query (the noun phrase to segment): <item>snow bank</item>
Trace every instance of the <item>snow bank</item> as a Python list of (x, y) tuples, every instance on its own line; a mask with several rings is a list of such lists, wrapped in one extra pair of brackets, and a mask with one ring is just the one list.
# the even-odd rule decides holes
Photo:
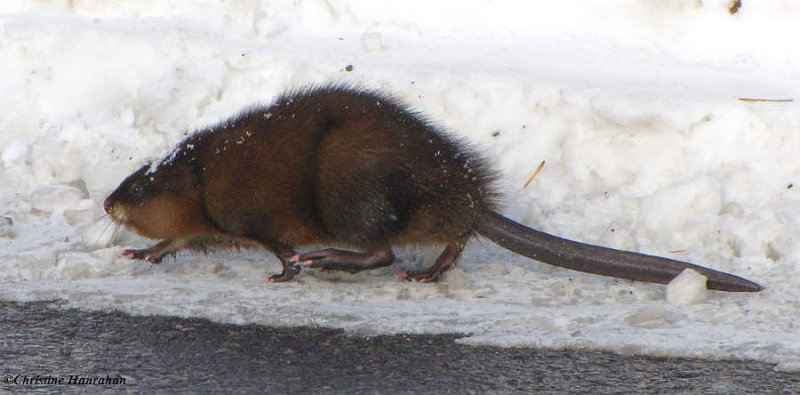
[[(61, 299), (85, 309), (116, 309), (132, 313), (199, 316), (225, 322), (340, 327), (357, 334), (462, 332), (469, 343), (589, 348), (664, 355), (753, 358), (779, 363), (783, 369), (800, 369), (797, 319), (800, 315), (800, 187), (798, 102), (742, 101), (749, 99), (800, 100), (800, 55), (788, 38), (800, 35), (800, 7), (790, 0), (747, 2), (733, 15), (727, 1), (518, 2), (462, 1), (456, 6), (447, 2), (373, 2), (149, 1), (57, 0), (34, 2), (11, 0), (0, 5), (0, 257), (0, 298), (16, 300)], [(710, 293), (688, 306), (666, 303), (667, 288), (569, 272), (515, 256), (485, 241), (470, 244), (459, 267), (438, 284), (409, 284), (393, 277), (394, 270), (419, 266), (437, 252), (411, 248), (400, 251), (404, 261), (392, 268), (357, 275), (302, 273), (294, 283), (264, 285), (265, 274), (280, 270), (276, 259), (258, 252), (181, 255), (158, 266), (122, 260), (114, 254), (119, 247), (150, 244), (101, 220), (101, 199), (145, 160), (160, 157), (188, 131), (219, 121), (252, 104), (268, 101), (284, 89), (329, 81), (347, 81), (393, 93), (488, 154), (502, 172), (506, 214), (531, 226), (574, 239), (687, 260), (756, 280), (768, 288), (760, 294)], [(523, 186), (543, 160), (547, 164), (528, 187)], [(672, 286), (679, 295), (693, 290)]]

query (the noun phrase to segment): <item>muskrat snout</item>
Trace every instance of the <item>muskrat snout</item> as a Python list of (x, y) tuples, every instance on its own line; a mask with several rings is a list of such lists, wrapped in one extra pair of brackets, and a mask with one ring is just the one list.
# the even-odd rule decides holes
[(107, 214), (111, 214), (113, 209), (114, 204), (110, 197), (104, 200), (103, 206), (104, 210)]

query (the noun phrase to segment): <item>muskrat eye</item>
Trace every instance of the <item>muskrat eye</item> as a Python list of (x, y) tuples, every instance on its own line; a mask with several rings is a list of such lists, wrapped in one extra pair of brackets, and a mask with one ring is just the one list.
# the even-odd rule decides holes
[(137, 196), (137, 197), (141, 195), (142, 189), (141, 185), (137, 183), (133, 183), (130, 188), (130, 191), (132, 195)]

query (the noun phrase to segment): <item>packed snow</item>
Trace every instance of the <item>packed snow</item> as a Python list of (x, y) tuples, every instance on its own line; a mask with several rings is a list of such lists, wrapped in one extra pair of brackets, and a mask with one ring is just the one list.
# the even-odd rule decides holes
[[(462, 343), (608, 350), (656, 355), (748, 358), (777, 363), (780, 369), (800, 370), (800, 110), (800, 53), (793, 38), (800, 37), (800, 8), (794, 0), (744, 0), (736, 11), (728, 0), (518, 1), (463, 0), (456, 2), (194, 0), (117, 2), (108, 0), (4, 0), (0, 12), (0, 300), (61, 300), (75, 308), (202, 317), (221, 322), (333, 327), (359, 334), (463, 332)], [(429, 264), (438, 250), (412, 247), (397, 249), (402, 261), (393, 267), (355, 275), (304, 271), (291, 283), (263, 284), (264, 277), (281, 269), (278, 260), (263, 251), (221, 251), (211, 255), (182, 253), (158, 266), (117, 256), (120, 249), (155, 243), (112, 226), (102, 212), (102, 200), (129, 172), (163, 155), (189, 131), (222, 121), (249, 105), (267, 102), (286, 89), (332, 82), (348, 82), (392, 94), (485, 153), (502, 173), (503, 214), (530, 226), (576, 240), (686, 260), (751, 279), (767, 287), (760, 293), (735, 294), (703, 290), (704, 280), (689, 272), (668, 286), (639, 283), (567, 271), (520, 257), (481, 239), (470, 244), (458, 267), (437, 284), (407, 283), (392, 273)]]

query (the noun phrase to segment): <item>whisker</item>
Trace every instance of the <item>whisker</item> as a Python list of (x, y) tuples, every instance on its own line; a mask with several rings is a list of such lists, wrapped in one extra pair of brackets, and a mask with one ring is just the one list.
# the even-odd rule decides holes
[[(105, 235), (106, 233), (109, 229), (113, 229), (112, 232), (112, 241), (117, 228), (115, 223), (112, 221), (108, 220), (101, 233), (101, 236)], [(108, 218), (102, 218), (101, 216), (100, 220), (105, 220)]]
[(121, 232), (121, 226), (117, 225), (116, 223), (112, 223), (113, 227), (113, 229), (111, 239), (112, 244), (116, 245), (116, 242), (120, 232)]

